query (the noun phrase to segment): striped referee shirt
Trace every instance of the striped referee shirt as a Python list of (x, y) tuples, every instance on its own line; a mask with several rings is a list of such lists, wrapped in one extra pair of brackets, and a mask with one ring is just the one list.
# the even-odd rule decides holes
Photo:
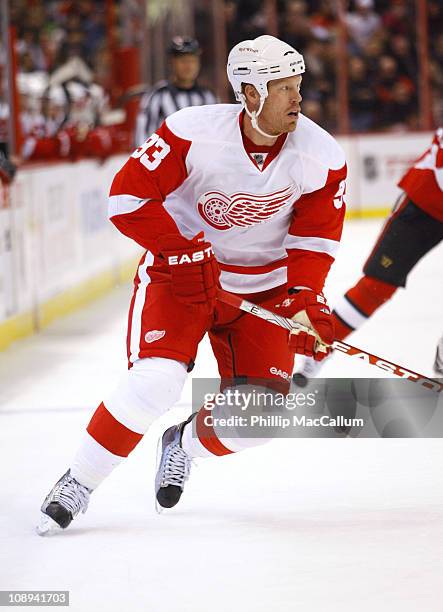
[(191, 89), (185, 89), (177, 87), (168, 81), (161, 81), (154, 86), (152, 90), (145, 94), (142, 98), (140, 104), (140, 109), (137, 118), (135, 137), (135, 145), (140, 146), (162, 123), (166, 117), (183, 108), (191, 106), (197, 106), (217, 103), (218, 100), (213, 92), (196, 84)]

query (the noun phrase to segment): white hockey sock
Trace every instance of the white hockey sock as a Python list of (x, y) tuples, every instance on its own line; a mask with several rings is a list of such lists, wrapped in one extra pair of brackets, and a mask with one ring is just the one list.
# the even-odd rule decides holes
[(191, 422), (185, 426), (183, 431), (181, 444), (183, 448), (189, 456), (193, 458), (200, 457), (207, 457), (214, 456), (209, 450), (205, 448), (199, 439), (197, 435), (193, 430), (193, 423)]
[(71, 475), (81, 484), (89, 489), (93, 490), (97, 488), (101, 482), (126, 458), (115, 455), (96, 442), (86, 431), (71, 465)]

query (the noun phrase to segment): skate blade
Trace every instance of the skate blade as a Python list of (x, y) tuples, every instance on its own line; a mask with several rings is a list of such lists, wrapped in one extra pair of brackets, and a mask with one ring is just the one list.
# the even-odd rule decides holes
[(62, 528), (50, 517), (42, 512), (41, 512), (39, 524), (36, 527), (36, 533), (41, 536), (50, 536), (58, 532), (62, 531)]

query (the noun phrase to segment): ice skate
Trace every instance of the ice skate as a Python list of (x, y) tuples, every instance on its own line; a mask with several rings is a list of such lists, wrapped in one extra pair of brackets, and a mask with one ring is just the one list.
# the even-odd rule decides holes
[(47, 535), (67, 528), (73, 519), (80, 512), (85, 513), (88, 506), (91, 491), (82, 485), (70, 475), (70, 470), (68, 470), (55, 485), (45, 499), (42, 505), (40, 522), (36, 530), (39, 535)]
[(158, 445), (158, 457), (157, 470), (155, 482), (156, 504), (157, 512), (161, 512), (163, 508), (173, 508), (179, 501), (184, 489), (184, 484), (189, 477), (192, 459), (181, 446), (181, 440), (183, 431), (186, 424), (190, 422), (196, 413), (186, 421), (168, 428), (164, 433)]

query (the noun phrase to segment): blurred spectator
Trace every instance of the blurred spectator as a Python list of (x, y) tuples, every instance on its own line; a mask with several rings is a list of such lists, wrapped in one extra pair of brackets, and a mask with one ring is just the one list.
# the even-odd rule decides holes
[(237, 32), (238, 38), (237, 42), (248, 39), (252, 39), (267, 32), (267, 26), (264, 11), (263, 0), (238, 0), (237, 5)]
[(360, 55), (365, 61), (370, 76), (375, 76), (378, 71), (378, 62), (379, 58), (383, 55), (385, 46), (384, 39), (380, 36), (374, 36), (366, 45), (363, 51)]
[(31, 131), (34, 124), (43, 121), (42, 114), (42, 100), (43, 94), (48, 82), (48, 78), (46, 74), (42, 72), (35, 72), (31, 74), (25, 73), (19, 74), (17, 78), (17, 86), (19, 97), (20, 120), (23, 133), (26, 134)]
[(436, 38), (432, 40), (433, 46), (432, 44), (432, 49), (433, 53), (432, 54), (433, 60), (441, 66), (439, 67), (443, 67), (443, 30)]
[(355, 11), (347, 13), (346, 20), (350, 41), (353, 45), (356, 52), (363, 50), (375, 33), (379, 30), (381, 23), (381, 17), (374, 12), (374, 4), (373, 0), (355, 0)]
[(44, 54), (39, 41), (39, 32), (29, 28), (26, 28), (22, 33), (16, 47), (17, 55), (18, 53), (19, 62), (24, 64), (25, 70), (27, 72), (47, 70), (45, 69), (47, 68)]
[(431, 41), (443, 33), (443, 2), (440, 0), (428, 0), (427, 5), (428, 16), (429, 30), (429, 36)]
[(159, 82), (148, 92), (142, 97), (137, 123), (135, 138), (137, 146), (141, 145), (161, 124), (167, 116), (184, 107), (217, 103), (216, 95), (210, 90), (199, 86), (197, 80), (200, 69), (200, 59), (201, 49), (197, 40), (190, 38), (177, 36), (171, 42), (169, 49), (171, 72), (169, 80)]
[(413, 118), (417, 106), (414, 93), (415, 88), (413, 82), (407, 77), (400, 74), (396, 60), (392, 57), (388, 55), (384, 55), (379, 59), (378, 66), (378, 75), (376, 80), (377, 108), (377, 127), (384, 129), (391, 127), (398, 129), (402, 127), (405, 129), (413, 127), (416, 122)]
[(400, 79), (395, 85), (393, 89), (391, 108), (392, 110), (392, 121), (388, 128), (392, 130), (398, 129), (405, 130), (416, 130), (419, 128), (417, 114), (417, 107), (418, 103), (415, 94), (415, 88), (411, 83), (404, 79)]
[(443, 94), (442, 96), (443, 88), (443, 32), (433, 40), (433, 53), (431, 59), (431, 80), (433, 92), (433, 107), (435, 122), (439, 125), (443, 125)]
[(404, 80), (398, 80), (393, 86), (389, 100), (385, 102), (379, 107), (378, 124), (379, 128), (391, 131), (404, 131), (418, 128), (416, 111), (417, 105), (413, 90)]
[(389, 51), (397, 63), (399, 72), (400, 74), (408, 77), (412, 80), (417, 79), (418, 68), (416, 51), (413, 47), (410, 38), (402, 34), (396, 34), (389, 39)]
[(389, 31), (391, 35), (396, 34), (402, 34), (408, 36), (413, 36), (415, 24), (412, 12), (412, 3), (407, 0), (391, 0), (388, 9), (383, 13), (382, 21), (385, 28)]
[[(315, 100), (322, 103), (331, 95), (334, 85), (334, 79), (329, 62), (329, 57), (332, 52), (330, 43), (326, 40), (313, 39), (308, 45), (305, 50), (304, 55), (306, 66), (306, 71), (303, 76), (302, 93), (305, 100)], [(324, 125), (324, 117), (321, 125)]]
[[(20, 83), (21, 121), (23, 140), (21, 155), (24, 160), (47, 160), (67, 158), (70, 152), (70, 138), (68, 134), (62, 127), (67, 117), (67, 98), (62, 87), (56, 87), (43, 89), (45, 85), (43, 80), (34, 83), (28, 79), (21, 79)], [(36, 88), (40, 86), (40, 91)]]
[(321, 0), (318, 9), (312, 14), (310, 19), (313, 33), (315, 37), (321, 40), (329, 40), (335, 35), (338, 24), (335, 6), (335, 0)]
[(395, 59), (389, 55), (382, 55), (377, 62), (377, 69), (376, 85), (377, 97), (383, 102), (389, 102), (391, 99), (393, 87), (399, 78), (398, 65)]
[(369, 74), (365, 61), (359, 57), (352, 57), (349, 63), (349, 92), (350, 118), (351, 130), (359, 132), (370, 130), (374, 125), (374, 116), (376, 105), (376, 97), (373, 81)]
[[(225, 26), (226, 30), (227, 48), (230, 49), (238, 42), (238, 38), (237, 23), (238, 17), (237, 10), (237, 4), (235, 0), (224, 0), (223, 6), (224, 10)], [(207, 44), (203, 44), (203, 46), (206, 50), (209, 46), (209, 40), (206, 40)]]
[(308, 7), (305, 0), (289, 0), (286, 5), (285, 13), (284, 11), (281, 28), (281, 38), (300, 52), (304, 53), (306, 47), (313, 36), (311, 29), (311, 24), (307, 12)]

